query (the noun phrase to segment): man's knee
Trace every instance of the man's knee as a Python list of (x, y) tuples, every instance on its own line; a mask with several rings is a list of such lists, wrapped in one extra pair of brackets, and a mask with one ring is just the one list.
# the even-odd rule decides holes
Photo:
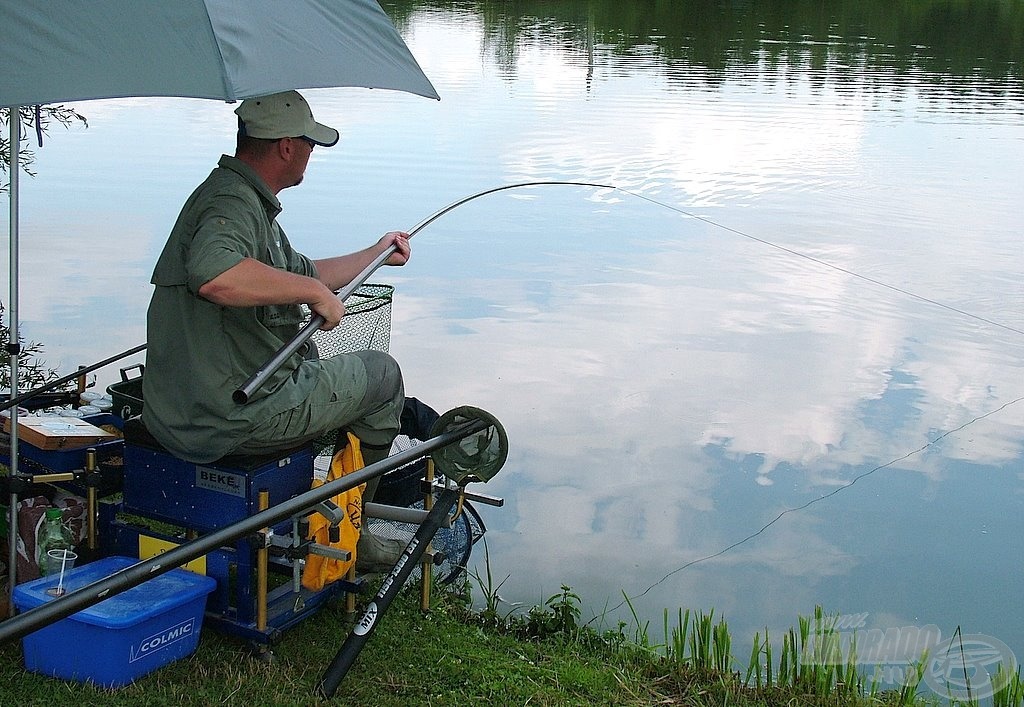
[(400, 405), (404, 397), (404, 389), (402, 375), (399, 365), (396, 360), (386, 353), (377, 351), (360, 351), (354, 353), (363, 363), (367, 377), (367, 384), (363, 399), (364, 403), (377, 402), (381, 404), (396, 402)]

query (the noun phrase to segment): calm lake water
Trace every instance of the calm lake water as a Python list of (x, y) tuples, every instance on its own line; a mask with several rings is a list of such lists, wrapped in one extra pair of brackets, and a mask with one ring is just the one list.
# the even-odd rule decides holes
[[(506, 498), (504, 509), (483, 508), (491, 564), (505, 600), (531, 606), (569, 585), (584, 598), (584, 616), (608, 627), (629, 616), (624, 594), (660, 640), (661, 610), (688, 607), (726, 617), (741, 656), (758, 629), (777, 637), (820, 604), (860, 631), (936, 627), (948, 642), (958, 627), (1024, 658), (1024, 615), (1018, 608), (1024, 547), (1024, 264), (1020, 212), (1024, 197), (1024, 17), (1018, 3), (617, 2), (384, 2), (443, 99), (439, 102), (390, 92), (353, 89), (307, 91), (318, 119), (342, 129), (340, 147), (315, 151), (303, 186), (284, 192), (281, 221), (297, 247), (316, 258), (362, 247), (387, 229), (409, 229), (448, 203), (485, 189), (534, 180), (585, 181), (618, 187), (545, 186), (504, 191), (465, 204), (421, 231), (409, 266), (376, 277), (397, 285), (391, 349), (403, 365), (409, 393), (442, 410), (465, 403), (483, 407), (503, 421), (512, 443), (509, 463), (485, 491)], [(28, 339), (45, 343), (47, 362), (65, 372), (142, 343), (151, 268), (182, 202), (233, 143), (233, 106), (199, 100), (149, 99), (77, 103), (90, 127), (54, 128), (36, 157), (37, 178), (22, 180), (21, 328)], [(118, 379), (116, 367), (98, 374), (101, 388)]]

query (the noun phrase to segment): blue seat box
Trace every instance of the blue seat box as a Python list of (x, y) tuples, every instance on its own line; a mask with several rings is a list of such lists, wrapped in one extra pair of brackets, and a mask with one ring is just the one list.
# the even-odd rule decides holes
[[(79, 682), (91, 682), (106, 687), (121, 687), (156, 669), (192, 653), (198, 644), (207, 595), (214, 590), (216, 583), (212, 578), (179, 569), (174, 569), (36, 631), (23, 639), (25, 668), (32, 672)], [(65, 574), (62, 585), (71, 592), (101, 579), (140, 561), (134, 558), (113, 556), (74, 568)], [(15, 587), (12, 599), (20, 612), (57, 600), (45, 591), (57, 585), (58, 576), (45, 576)]]
[(129, 435), (124, 448), (125, 464), (123, 494), (124, 511), (179, 526), (204, 532), (216, 530), (253, 515), (259, 511), (259, 490), (267, 488), (271, 507), (310, 489), (313, 472), (312, 450), (308, 445), (278, 454), (238, 458), (227, 458), (208, 464), (195, 464), (176, 458), (166, 451), (136, 442)]

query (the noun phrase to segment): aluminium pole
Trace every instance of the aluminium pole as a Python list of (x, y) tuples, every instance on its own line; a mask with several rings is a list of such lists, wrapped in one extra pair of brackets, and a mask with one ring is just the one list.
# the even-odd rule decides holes
[[(18, 312), (19, 269), (18, 265), (19, 213), (18, 207), (19, 197), (20, 130), (20, 106), (8, 107), (10, 136), (9, 143), (9, 210), (10, 216), (9, 239), (10, 299), (7, 353), (9, 358), (11, 398), (16, 398), (18, 390), (19, 339)], [(16, 404), (10, 412), (10, 456), (9, 478), (11, 482), (9, 503), (8, 540), (8, 589), (9, 615), (13, 616), (15, 612), (13, 597), (16, 580), (18, 523), (17, 505), (18, 501), (17, 479), (18, 475), (18, 409)]]

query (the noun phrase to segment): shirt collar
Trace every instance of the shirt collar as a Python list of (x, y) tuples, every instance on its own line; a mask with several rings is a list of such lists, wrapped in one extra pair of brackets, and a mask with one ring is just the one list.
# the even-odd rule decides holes
[(282, 210), (282, 206), (279, 200), (264, 181), (249, 165), (235, 157), (226, 154), (221, 156), (218, 166), (228, 169), (236, 173), (252, 186), (265, 204), (268, 215), (273, 220)]

